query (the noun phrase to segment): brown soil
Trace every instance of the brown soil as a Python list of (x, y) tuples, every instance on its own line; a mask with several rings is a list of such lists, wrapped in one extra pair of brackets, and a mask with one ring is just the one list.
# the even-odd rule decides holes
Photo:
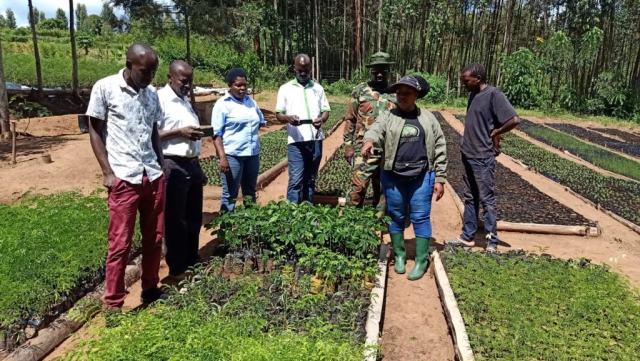
[(580, 121), (563, 119), (551, 117), (537, 117), (525, 116), (526, 119), (534, 122), (542, 124), (557, 123), (569, 123), (583, 127), (588, 128), (592, 127), (599, 128), (609, 128), (622, 130), (626, 132), (632, 132), (636, 134), (640, 134), (640, 126), (631, 126), (627, 127), (613, 124), (607, 125), (605, 126), (600, 123), (593, 121)]

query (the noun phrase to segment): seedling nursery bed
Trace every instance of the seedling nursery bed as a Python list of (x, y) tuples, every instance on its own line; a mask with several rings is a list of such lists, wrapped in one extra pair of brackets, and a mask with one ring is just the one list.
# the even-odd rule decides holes
[(627, 131), (623, 131), (618, 129), (608, 128), (589, 128), (589, 129), (600, 133), (604, 133), (606, 135), (610, 135), (620, 139), (626, 143), (631, 143), (631, 144), (635, 143), (640, 145), (640, 135)]
[[(640, 227), (640, 183), (608, 176), (568, 159), (562, 157), (538, 146), (514, 134), (509, 133), (504, 135), (504, 140), (501, 144), (503, 153), (521, 162), (533, 170), (562, 185), (595, 205), (600, 209), (614, 214), (616, 219), (620, 218), (626, 227), (629, 223)], [(465, 117), (458, 116), (462, 121)], [(629, 227), (637, 231), (635, 227)]]
[(601, 146), (619, 151), (636, 157), (640, 157), (640, 143), (629, 141), (622, 141), (573, 124), (561, 123), (553, 123), (547, 125), (560, 131), (570, 134), (578, 138), (583, 139)]
[[(344, 144), (333, 153), (325, 164), (320, 170), (316, 184), (316, 193), (314, 196), (314, 201), (316, 204), (339, 205), (343, 206), (346, 201), (345, 199), (350, 189), (353, 172), (354, 171), (350, 164), (344, 159)], [(367, 190), (365, 204), (371, 204), (373, 195), (372, 186), (370, 185)]]
[[(50, 195), (29, 195), (16, 204), (8, 206), (0, 204), (0, 222), (2, 251), (0, 257), (0, 351), (10, 352), (26, 341), (34, 337), (64, 312), (73, 306), (76, 301), (92, 290), (104, 280), (107, 247), (106, 232), (108, 225), (108, 213), (106, 201), (96, 194), (86, 197), (74, 192)], [(140, 238), (137, 233), (134, 238), (133, 257), (137, 252)]]
[(575, 156), (605, 170), (624, 176), (640, 182), (640, 160), (634, 160), (600, 147), (585, 142), (575, 137), (548, 127), (543, 126), (524, 119), (517, 129), (536, 140), (540, 141), (550, 146)]
[[(515, 223), (560, 225), (569, 226), (595, 226), (595, 224), (537, 189), (518, 175), (498, 162), (496, 162), (495, 171), (495, 191), (498, 208), (498, 220)], [(463, 180), (464, 168), (460, 154), (460, 145), (461, 135), (449, 125), (439, 112), (433, 112), (440, 124), (447, 141), (448, 164), (447, 171), (447, 180), (459, 198), (463, 199), (465, 185)]]
[(196, 277), (183, 281), (166, 302), (154, 304), (149, 309), (122, 314), (110, 328), (97, 328), (97, 337), (86, 341), (76, 350), (65, 356), (66, 360), (106, 360), (121, 359), (154, 360), (162, 359), (195, 360), (375, 360), (378, 352), (377, 341), (385, 284), (387, 246), (380, 246), (380, 232), (386, 228), (385, 220), (376, 218), (374, 210), (368, 207), (363, 209), (313, 206), (307, 203), (298, 206), (283, 200), (262, 206), (254, 205), (240, 206), (230, 213), (224, 213), (207, 226), (218, 235), (220, 245), (210, 262), (195, 267)]
[(618, 274), (609, 271), (607, 266), (593, 264), (587, 259), (564, 260), (545, 255), (528, 254), (521, 250), (498, 254), (491, 254), (456, 249), (446, 250), (439, 255), (446, 272), (446, 277), (437, 277), (438, 282), (446, 278), (445, 288), (450, 287), (455, 298), (449, 297), (445, 308), (461, 315), (463, 321), (453, 325), (456, 318), (449, 317), (452, 333), (458, 342), (458, 355), (461, 360), (552, 360), (556, 361), (587, 360), (631, 361), (640, 359), (640, 298), (636, 289), (631, 289), (628, 281)]

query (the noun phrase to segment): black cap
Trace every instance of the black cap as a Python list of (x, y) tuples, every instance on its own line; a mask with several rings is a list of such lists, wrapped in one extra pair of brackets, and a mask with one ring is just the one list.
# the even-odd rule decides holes
[(423, 98), (429, 92), (430, 86), (426, 80), (420, 76), (415, 76), (407, 75), (402, 77), (399, 81), (391, 85), (388, 89), (389, 92), (394, 93), (396, 92), (399, 85), (406, 85), (413, 88), (417, 90), (419, 98)]

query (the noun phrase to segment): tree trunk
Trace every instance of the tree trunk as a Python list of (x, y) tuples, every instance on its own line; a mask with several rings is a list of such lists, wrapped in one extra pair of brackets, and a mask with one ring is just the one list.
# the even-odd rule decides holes
[(635, 62), (632, 73), (630, 86), (633, 89), (637, 92), (640, 92), (640, 44), (638, 47), (638, 51), (637, 53)]
[(35, 63), (36, 67), (37, 79), (37, 85), (38, 89), (37, 94), (38, 99), (44, 99), (43, 90), (43, 84), (40, 59), (37, 41), (37, 36), (33, 10), (32, 0), (28, 0), (28, 3), (30, 18), (31, 19), (30, 24), (32, 33), (32, 37), (34, 49)]
[(319, 16), (319, 12), (318, 7), (319, 9), (318, 0), (314, 0), (314, 16), (315, 38), (315, 47), (316, 63), (316, 67), (315, 72), (316, 70), (317, 81), (320, 82), (320, 54), (319, 39), (321, 35), (320, 30), (318, 18)]
[(425, 29), (426, 21), (425, 17), (426, 17), (428, 5), (430, 2), (426, 0), (423, 0), (422, 4), (422, 8), (420, 22), (420, 31), (419, 29), (420, 37), (418, 47), (418, 57), (420, 64), (418, 68), (420, 71), (424, 71), (424, 56), (426, 37), (426, 33)]
[(69, 7), (70, 11), (69, 16), (69, 20), (70, 40), (71, 44), (72, 66), (72, 92), (74, 96), (79, 100), (82, 98), (79, 95), (79, 89), (77, 55), (77, 51), (75, 35), (74, 12), (73, 0), (69, 0)]
[[(513, 12), (515, 5), (515, 0), (507, 0), (508, 2), (507, 12), (503, 42), (502, 49), (502, 54), (506, 55), (510, 54), (511, 27), (513, 16)], [(496, 83), (496, 86), (499, 86), (501, 78), (501, 67), (502, 66), (498, 65), (498, 71)]]
[(284, 26), (283, 47), (283, 59), (282, 59), (285, 64), (289, 63), (288, 55), (289, 56), (288, 52), (289, 44), (289, 17), (288, 4), (288, 0), (285, 0), (284, 5), (285, 3), (285, 22)]
[(11, 133), (10, 128), (9, 108), (7, 91), (6, 90), (6, 82), (4, 73), (4, 69), (2, 51), (2, 41), (0, 36), (0, 140), (4, 140), (9, 139)]
[(383, 51), (381, 49), (382, 28), (381, 23), (383, 8), (383, 0), (379, 0), (378, 18), (377, 21), (377, 52)]
[[(271, 35), (272, 48), (273, 56), (273, 65), (277, 65), (278, 63), (278, 40), (279, 30), (276, 24), (276, 29), (274, 29)], [(274, 11), (277, 19), (281, 18), (278, 13), (278, 5), (277, 0), (273, 0)]]
[[(192, 66), (191, 50), (190, 39), (190, 33), (189, 10), (187, 6), (185, 6), (184, 15), (185, 26), (186, 44), (186, 54), (187, 62)], [(194, 88), (192, 85), (190, 92), (190, 101), (193, 108), (195, 109), (196, 102), (195, 97)]]
[(362, 0), (355, 0), (356, 30), (356, 36), (354, 49), (355, 51), (354, 57), (355, 59), (355, 63), (354, 68), (359, 68), (362, 66), (361, 41), (362, 20), (361, 3)]
[[(340, 74), (341, 79), (343, 76), (343, 72), (345, 63), (346, 43), (346, 39), (347, 9), (347, 1), (344, 1), (343, 16), (343, 22), (342, 45), (341, 53)], [(348, 81), (347, 82), (349, 81), (348, 72), (347, 73), (346, 76), (343, 77)], [(348, 57), (346, 60), (348, 61)]]

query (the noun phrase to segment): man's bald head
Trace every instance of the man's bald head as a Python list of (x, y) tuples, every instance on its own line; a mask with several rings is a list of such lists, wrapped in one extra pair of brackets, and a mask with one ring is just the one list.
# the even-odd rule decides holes
[(169, 71), (170, 74), (177, 74), (177, 73), (186, 71), (189, 72), (193, 72), (193, 69), (186, 61), (182, 60), (175, 60), (170, 64)]
[(309, 75), (311, 71), (311, 62), (309, 56), (305, 54), (300, 54), (295, 57), (294, 66), (294, 70), (297, 79), (300, 84), (305, 85), (309, 82), (310, 78)]
[(129, 79), (133, 84), (134, 88), (145, 88), (150, 85), (154, 77), (158, 67), (158, 58), (154, 50), (149, 45), (140, 43), (135, 43), (129, 47), (126, 56), (126, 66), (129, 71)]
[(157, 55), (153, 49), (147, 44), (139, 43), (135, 43), (129, 47), (126, 56), (128, 62), (141, 61), (157, 61)]
[(301, 64), (299, 65), (304, 65), (309, 64), (310, 66), (311, 61), (308, 55), (304, 54), (300, 54), (295, 57), (294, 64), (296, 65)]
[(170, 64), (168, 77), (169, 85), (174, 91), (178, 96), (184, 96), (188, 95), (192, 87), (193, 77), (193, 68), (186, 62), (182, 60), (175, 60)]

